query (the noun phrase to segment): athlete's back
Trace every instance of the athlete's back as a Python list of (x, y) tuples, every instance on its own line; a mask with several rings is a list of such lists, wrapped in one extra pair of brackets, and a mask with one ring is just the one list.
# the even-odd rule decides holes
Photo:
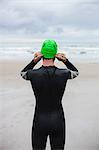
[(35, 95), (36, 100), (36, 104), (39, 110), (43, 111), (47, 110), (51, 111), (57, 109), (60, 105), (65, 88), (66, 84), (68, 78), (70, 78), (70, 71), (67, 69), (60, 69), (55, 66), (43, 66), (43, 64), (40, 68), (31, 70), (28, 72), (30, 81)]

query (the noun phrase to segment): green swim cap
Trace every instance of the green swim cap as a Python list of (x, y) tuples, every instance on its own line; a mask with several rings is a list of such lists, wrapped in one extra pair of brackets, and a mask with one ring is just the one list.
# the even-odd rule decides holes
[(53, 40), (45, 40), (43, 43), (41, 50), (42, 55), (43, 53), (44, 58), (54, 58), (57, 52), (57, 45), (55, 41)]

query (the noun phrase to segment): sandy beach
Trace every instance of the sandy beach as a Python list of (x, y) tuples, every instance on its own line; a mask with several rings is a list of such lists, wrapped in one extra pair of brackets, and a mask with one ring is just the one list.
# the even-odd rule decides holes
[[(65, 150), (99, 150), (99, 107), (98, 109), (99, 103), (99, 63), (77, 63), (71, 62), (79, 69), (79, 76), (72, 80), (68, 80), (66, 89), (63, 98), (63, 105), (65, 114), (66, 122), (66, 139)], [(24, 68), (30, 61), (16, 61), (12, 60), (6, 61), (2, 60), (0, 63), (0, 150), (32, 150), (31, 141), (31, 131), (35, 105), (35, 98), (29, 81), (22, 79), (20, 75), (20, 70)], [(65, 68), (64, 63), (63, 65), (60, 61), (59, 64), (57, 62), (56, 66)], [(50, 150), (49, 139), (48, 140), (46, 150)], [(41, 61), (40, 63), (34, 67), (38, 67), (41, 65)]]

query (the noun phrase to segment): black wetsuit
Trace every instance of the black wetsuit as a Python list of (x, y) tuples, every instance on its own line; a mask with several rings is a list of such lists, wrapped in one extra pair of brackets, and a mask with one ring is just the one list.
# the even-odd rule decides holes
[(21, 71), (21, 75), (25, 80), (29, 80), (31, 83), (34, 93), (36, 99), (36, 103), (34, 116), (32, 130), (32, 144), (33, 150), (45, 150), (47, 138), (48, 134), (50, 140), (51, 150), (64, 150), (65, 140), (65, 119), (62, 104), (62, 96), (63, 96), (66, 85), (68, 79), (72, 79), (78, 76), (78, 71), (74, 65), (68, 60), (63, 64), (65, 64), (67, 68), (65, 69), (61, 69), (55, 66), (43, 66), (43, 64), (40, 68), (36, 69), (33, 69), (33, 68), (36, 64), (33, 60), (22, 70)]

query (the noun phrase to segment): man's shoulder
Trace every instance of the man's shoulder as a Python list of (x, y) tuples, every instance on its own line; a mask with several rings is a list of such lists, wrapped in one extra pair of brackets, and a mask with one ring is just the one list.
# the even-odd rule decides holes
[(31, 74), (33, 73), (34, 74), (39, 74), (43, 72), (43, 68), (41, 67), (37, 68), (34, 68), (30, 70)]
[(69, 69), (65, 68), (58, 68), (57, 66), (57, 71), (64, 73), (65, 71), (65, 73), (69, 71)]

